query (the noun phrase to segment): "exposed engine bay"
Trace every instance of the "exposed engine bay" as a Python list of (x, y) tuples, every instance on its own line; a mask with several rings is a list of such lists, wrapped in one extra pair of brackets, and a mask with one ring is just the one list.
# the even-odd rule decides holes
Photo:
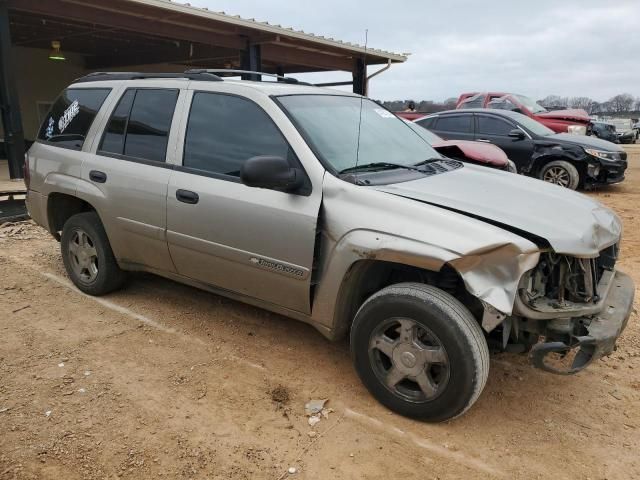
[[(567, 374), (576, 373), (588, 365), (593, 358), (612, 351), (614, 346), (609, 344), (608, 339), (613, 332), (603, 332), (601, 304), (605, 297), (618, 294), (614, 289), (626, 281), (623, 277), (617, 276), (614, 269), (618, 253), (618, 245), (616, 244), (601, 251), (597, 258), (581, 258), (565, 255), (559, 255), (551, 251), (541, 254), (539, 264), (522, 279), (518, 295), (519, 313), (506, 319), (493, 335), (494, 345), (503, 350), (517, 352), (530, 351), (531, 360), (536, 367), (554, 373)], [(622, 327), (627, 324), (625, 318)]]

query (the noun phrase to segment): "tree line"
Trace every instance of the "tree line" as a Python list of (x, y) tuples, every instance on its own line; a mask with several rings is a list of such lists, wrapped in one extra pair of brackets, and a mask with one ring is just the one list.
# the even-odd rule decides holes
[[(608, 114), (606, 115), (618, 114), (627, 114), (640, 112), (640, 98), (627, 93), (617, 95), (602, 103), (585, 96), (567, 97), (555, 95), (549, 95), (539, 100), (538, 103), (549, 110), (554, 110), (570, 108), (584, 109), (589, 115)], [(456, 108), (457, 98), (451, 97), (442, 102), (426, 100), (419, 101), (407, 100), (401, 100), (385, 101), (379, 102), (391, 111), (402, 111), (406, 110), (411, 102), (414, 102), (416, 111), (424, 113), (432, 113)]]

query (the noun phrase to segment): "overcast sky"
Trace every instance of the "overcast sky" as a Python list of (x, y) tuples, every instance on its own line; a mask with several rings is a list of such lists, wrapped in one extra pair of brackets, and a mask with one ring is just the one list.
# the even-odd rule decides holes
[[(371, 81), (369, 96), (380, 99), (444, 100), (465, 91), (492, 90), (522, 93), (537, 99), (552, 94), (567, 96), (589, 96), (601, 102), (616, 94), (627, 92), (640, 97), (640, 0), (538, 0), (534, 2), (515, 0), (493, 0), (486, 2), (467, 0), (429, 1), (421, 0), (388, 1), (376, 0), (363, 1), (327, 0), (312, 3), (288, 0), (188, 0), (192, 5), (303, 30), (312, 33), (361, 44), (368, 28), (369, 46), (399, 53), (412, 52), (406, 64), (396, 65)], [(347, 73), (313, 76), (316, 81), (351, 79)], [(378, 68), (371, 66), (369, 73)]]

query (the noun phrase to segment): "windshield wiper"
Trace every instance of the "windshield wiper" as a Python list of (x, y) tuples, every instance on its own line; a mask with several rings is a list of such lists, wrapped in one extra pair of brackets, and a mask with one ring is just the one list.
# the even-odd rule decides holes
[(424, 170), (412, 165), (407, 165), (399, 164), (388, 162), (374, 162), (372, 163), (364, 164), (346, 168), (338, 172), (341, 174), (353, 172), (363, 170), (372, 170), (374, 171), (378, 169), (382, 170), (385, 169), (401, 168), (420, 172), (425, 174)]
[(441, 161), (445, 158), (442, 157), (434, 157), (422, 161), (416, 164), (413, 165), (416, 166), (421, 166), (429, 164), (436, 162)]

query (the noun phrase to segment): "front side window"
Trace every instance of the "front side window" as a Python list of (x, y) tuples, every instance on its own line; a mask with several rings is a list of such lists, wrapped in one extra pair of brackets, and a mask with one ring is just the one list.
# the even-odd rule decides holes
[(471, 113), (466, 115), (442, 116), (438, 118), (435, 128), (435, 130), (440, 131), (458, 133), (472, 133), (472, 117)]
[(293, 155), (287, 142), (270, 117), (257, 105), (250, 100), (230, 95), (202, 92), (195, 92), (187, 125), (183, 159), (183, 166), (204, 172), (239, 177), (242, 164), (250, 158), (264, 155), (288, 158)]
[(109, 153), (134, 158), (161, 162), (165, 162), (169, 132), (178, 96), (178, 90), (172, 89), (128, 89), (121, 98), (108, 123), (99, 148), (99, 153)]
[(479, 115), (477, 117), (477, 133), (479, 134), (501, 136), (508, 136), (510, 131), (514, 129), (515, 127), (509, 123), (501, 119), (489, 116)]
[(432, 158), (440, 158), (439, 154), (419, 135), (401, 119), (370, 100), (348, 96), (315, 94), (317, 95), (294, 95), (277, 97), (279, 102), (292, 119), (297, 128), (319, 157), (334, 170), (338, 172), (360, 165), (384, 162), (406, 165), (413, 165)]
[(71, 88), (63, 91), (51, 108), (41, 127), (37, 138), (44, 141), (51, 142), (57, 145), (76, 150), (81, 150), (89, 130), (94, 119), (111, 89), (107, 88), (94, 89), (76, 88)]

